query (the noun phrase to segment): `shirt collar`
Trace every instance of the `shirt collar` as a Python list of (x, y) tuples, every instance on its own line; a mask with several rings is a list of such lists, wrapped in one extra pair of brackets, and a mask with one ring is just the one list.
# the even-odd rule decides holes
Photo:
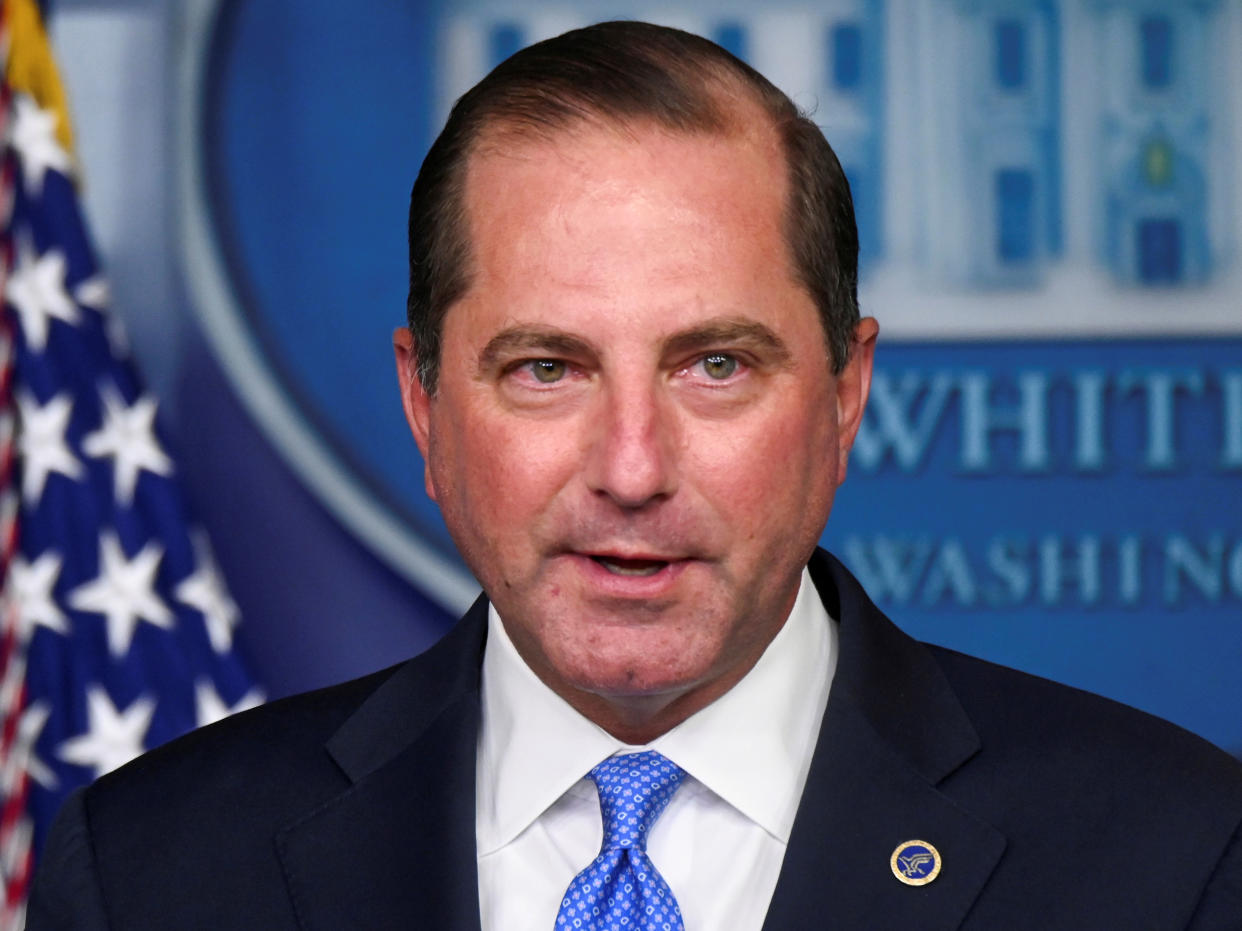
[[(816, 741), (836, 661), (836, 630), (804, 569), (797, 598), (787, 620), (752, 669), (730, 691), (650, 744), (699, 782), (784, 843), (788, 839)], [(477, 761), (477, 838), (479, 855), (485, 855), (511, 842), (601, 760), (629, 747), (578, 713), (539, 679), (518, 655), (494, 607), (490, 607), (488, 636), (482, 668), (482, 720)]]
[(494, 607), (489, 605), (488, 634), (482, 666), (482, 713), (476, 775), (476, 838), (480, 857), (508, 844), (600, 761), (622, 746), (618, 740), (584, 717), (546, 686), (520, 658)]

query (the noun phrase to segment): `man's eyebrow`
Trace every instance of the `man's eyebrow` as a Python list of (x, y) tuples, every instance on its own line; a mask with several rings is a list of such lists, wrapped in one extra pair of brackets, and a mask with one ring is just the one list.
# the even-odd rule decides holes
[(792, 358), (792, 352), (785, 342), (772, 329), (761, 323), (743, 318), (721, 318), (674, 334), (665, 343), (664, 354), (674, 356), (712, 348), (726, 349), (731, 346), (750, 347), (767, 355), (769, 360), (779, 365), (787, 364)]
[(590, 345), (583, 340), (555, 328), (523, 325), (508, 328), (495, 335), (482, 350), (479, 357), (479, 369), (484, 370), (494, 366), (504, 358), (526, 354), (579, 357), (591, 353)]

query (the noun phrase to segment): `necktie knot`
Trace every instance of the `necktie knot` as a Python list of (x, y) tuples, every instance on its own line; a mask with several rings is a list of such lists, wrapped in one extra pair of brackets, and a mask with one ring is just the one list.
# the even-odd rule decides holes
[(687, 774), (655, 750), (638, 753), (609, 758), (592, 769), (588, 775), (596, 785), (600, 799), (604, 838), (601, 851), (594, 861), (575, 876), (564, 896), (556, 920), (556, 931), (685, 931), (677, 900), (646, 852), (647, 834)]
[(645, 850), (649, 830), (666, 807), (685, 776), (685, 772), (657, 751), (644, 752), (611, 757), (594, 767), (588, 775), (596, 785), (600, 801), (604, 833), (603, 850), (632, 847)]

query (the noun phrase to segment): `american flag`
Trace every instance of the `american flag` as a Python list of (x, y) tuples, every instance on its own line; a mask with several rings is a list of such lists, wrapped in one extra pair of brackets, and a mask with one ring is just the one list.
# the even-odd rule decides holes
[(117, 320), (107, 311), (108, 291), (92, 252), (77, 198), (71, 136), (64, 96), (34, 0), (0, 0), (0, 55), (4, 55), (0, 105), (3, 159), (0, 169), (0, 291), (0, 571), (3, 577), (0, 668), (0, 930), (22, 927), (26, 894), (34, 863), (56, 810), (69, 792), (166, 740), (262, 700), (233, 648), (238, 611), (219, 576), (206, 540), (190, 521), (156, 418), (156, 401), (145, 392), (127, 355)]

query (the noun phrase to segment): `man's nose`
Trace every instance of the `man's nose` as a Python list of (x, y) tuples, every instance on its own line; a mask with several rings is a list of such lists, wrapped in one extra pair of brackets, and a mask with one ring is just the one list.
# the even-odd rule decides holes
[(675, 413), (656, 388), (628, 386), (603, 392), (596, 422), (591, 432), (592, 436), (586, 467), (586, 478), (593, 492), (609, 497), (619, 506), (629, 509), (640, 508), (651, 502), (671, 495), (677, 486), (679, 439)]

